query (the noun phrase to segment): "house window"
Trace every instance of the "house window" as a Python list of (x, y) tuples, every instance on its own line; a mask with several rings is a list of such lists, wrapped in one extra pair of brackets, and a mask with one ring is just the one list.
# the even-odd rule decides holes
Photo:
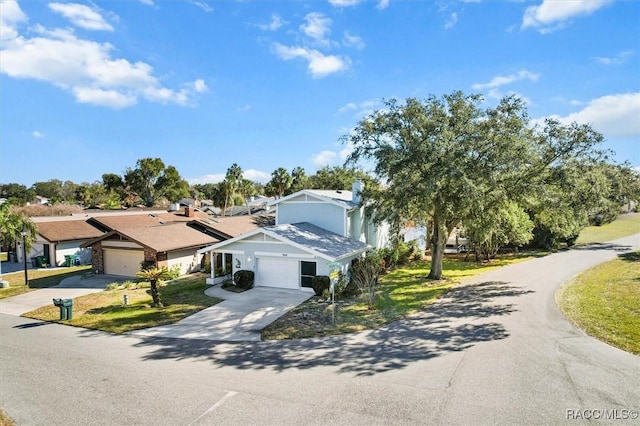
[(301, 287), (312, 287), (312, 280), (316, 275), (316, 262), (301, 261)]

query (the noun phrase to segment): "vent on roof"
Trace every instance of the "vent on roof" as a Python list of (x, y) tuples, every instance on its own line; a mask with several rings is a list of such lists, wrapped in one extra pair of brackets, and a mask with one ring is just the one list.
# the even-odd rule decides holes
[(342, 191), (340, 190), (336, 190), (336, 193), (341, 194), (342, 194)]
[(151, 213), (150, 212), (149, 217), (151, 217), (156, 218), (157, 216), (155, 214)]

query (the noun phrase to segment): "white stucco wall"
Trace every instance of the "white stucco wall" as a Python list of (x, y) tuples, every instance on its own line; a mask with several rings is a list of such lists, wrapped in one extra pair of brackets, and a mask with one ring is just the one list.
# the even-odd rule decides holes
[(174, 267), (175, 265), (179, 265), (181, 274), (182, 275), (197, 271), (200, 267), (200, 262), (203, 256), (198, 254), (193, 250), (183, 250), (168, 253), (167, 260), (167, 268), (170, 269)]

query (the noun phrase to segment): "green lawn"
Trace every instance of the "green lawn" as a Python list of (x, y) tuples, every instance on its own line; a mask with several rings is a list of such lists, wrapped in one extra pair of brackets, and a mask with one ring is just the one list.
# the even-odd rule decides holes
[[(103, 292), (91, 294), (74, 299), (73, 312), (73, 319), (69, 321), (61, 321), (65, 324), (114, 333), (123, 333), (128, 331), (173, 323), (221, 301), (205, 295), (204, 290), (209, 287), (205, 282), (206, 277), (202, 274), (194, 274), (173, 281), (160, 287), (159, 291), (164, 308), (151, 308), (152, 301), (148, 283), (128, 283)], [(26, 313), (22, 316), (46, 321), (59, 322), (59, 308), (51, 305)], [(128, 295), (128, 305), (124, 305), (124, 294)]]
[(631, 213), (622, 216), (614, 222), (600, 226), (590, 226), (583, 229), (575, 243), (578, 245), (593, 243), (600, 243), (617, 239), (632, 235), (640, 232), (640, 213)]
[(317, 298), (313, 298), (283, 316), (262, 331), (263, 340), (278, 340), (342, 334), (376, 328), (420, 311), (436, 300), (448, 289), (454, 286), (462, 280), (508, 264), (528, 259), (528, 256), (506, 258), (485, 263), (478, 263), (474, 261), (464, 261), (462, 256), (455, 256), (446, 257), (443, 264), (445, 280), (435, 281), (427, 279), (431, 263), (427, 261), (418, 261), (392, 271), (381, 277), (375, 309), (368, 309), (367, 304), (359, 300), (349, 301), (339, 301), (334, 305), (326, 303), (319, 303)]
[(617, 259), (597, 266), (586, 271), (556, 293), (556, 300), (560, 308), (566, 316), (580, 328), (590, 335), (626, 351), (640, 355), (640, 251), (623, 255)]
[(29, 287), (25, 286), (24, 271), (7, 274), (3, 274), (3, 279), (9, 282), (10, 287), (0, 289), (0, 299), (14, 296), (28, 292), (36, 289), (52, 287), (59, 284), (63, 279), (80, 274), (84, 274), (90, 271), (91, 266), (76, 266), (72, 267), (66, 267), (52, 268), (32, 270), (28, 270)]

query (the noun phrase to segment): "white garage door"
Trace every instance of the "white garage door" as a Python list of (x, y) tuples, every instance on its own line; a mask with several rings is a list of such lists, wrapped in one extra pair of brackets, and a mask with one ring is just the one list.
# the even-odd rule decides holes
[(141, 263), (144, 259), (144, 252), (141, 250), (129, 250), (105, 249), (103, 250), (105, 274), (109, 274), (134, 277), (141, 268)]
[(295, 289), (299, 289), (299, 274), (298, 261), (285, 259), (259, 258), (257, 261), (257, 269), (255, 281), (256, 286), (273, 287)]

